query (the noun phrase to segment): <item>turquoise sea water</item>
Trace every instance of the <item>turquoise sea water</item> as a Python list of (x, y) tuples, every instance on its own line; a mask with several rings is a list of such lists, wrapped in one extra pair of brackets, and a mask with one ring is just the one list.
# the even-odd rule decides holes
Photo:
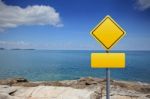
[[(3, 79), (13, 77), (24, 77), (30, 80), (35, 81), (64, 80), (77, 79), (81, 77), (86, 77), (90, 76), (95, 77), (99, 77), (104, 78), (105, 76), (105, 69), (92, 69), (90, 66), (90, 54), (93, 52), (98, 52), (96, 51), (60, 51), (40, 50), (1, 50), (0, 53), (0, 79)], [(150, 84), (150, 51), (116, 51), (119, 52), (125, 52), (126, 54), (126, 68), (124, 69), (111, 69), (111, 78), (119, 80), (139, 81), (144, 82), (149, 82)]]

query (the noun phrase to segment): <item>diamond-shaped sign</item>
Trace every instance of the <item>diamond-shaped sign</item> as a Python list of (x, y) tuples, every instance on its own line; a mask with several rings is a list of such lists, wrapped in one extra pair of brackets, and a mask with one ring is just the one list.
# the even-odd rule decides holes
[(109, 16), (106, 16), (91, 32), (92, 36), (99, 42), (101, 43), (106, 50), (110, 50), (113, 46), (115, 44), (125, 35), (125, 31)]

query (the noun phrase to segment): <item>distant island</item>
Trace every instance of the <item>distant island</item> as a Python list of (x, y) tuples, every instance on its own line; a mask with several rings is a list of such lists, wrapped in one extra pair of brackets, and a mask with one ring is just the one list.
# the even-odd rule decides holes
[(27, 49), (15, 48), (12, 49), (0, 48), (0, 50), (37, 50), (35, 49)]
[(0, 48), (0, 50), (5, 50), (5, 48)]
[(10, 50), (36, 50), (34, 49), (26, 49), (15, 48), (13, 49)]

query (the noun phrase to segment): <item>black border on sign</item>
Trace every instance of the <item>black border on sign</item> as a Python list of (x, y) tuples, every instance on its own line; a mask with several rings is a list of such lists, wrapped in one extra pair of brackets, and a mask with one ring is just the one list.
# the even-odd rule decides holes
[[(102, 44), (105, 48), (110, 49), (122, 36), (126, 33), (111, 19), (112, 18), (106, 17), (96, 28), (92, 31), (92, 35)], [(119, 29), (123, 32), (121, 36), (117, 37), (119, 38), (115, 40), (117, 41), (114, 41), (110, 47), (106, 47), (105, 44), (101, 43), (103, 42), (97, 38), (96, 35), (95, 36), (93, 32), (104, 22), (107, 18), (109, 18)]]

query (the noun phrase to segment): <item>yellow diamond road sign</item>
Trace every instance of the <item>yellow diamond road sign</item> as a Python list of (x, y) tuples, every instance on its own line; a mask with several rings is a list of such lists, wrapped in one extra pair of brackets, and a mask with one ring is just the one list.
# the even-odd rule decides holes
[(92, 36), (100, 43), (101, 43), (103, 47), (107, 50), (110, 50), (112, 48), (115, 43), (117, 43), (125, 34), (125, 32), (110, 16), (106, 16), (91, 32)]

